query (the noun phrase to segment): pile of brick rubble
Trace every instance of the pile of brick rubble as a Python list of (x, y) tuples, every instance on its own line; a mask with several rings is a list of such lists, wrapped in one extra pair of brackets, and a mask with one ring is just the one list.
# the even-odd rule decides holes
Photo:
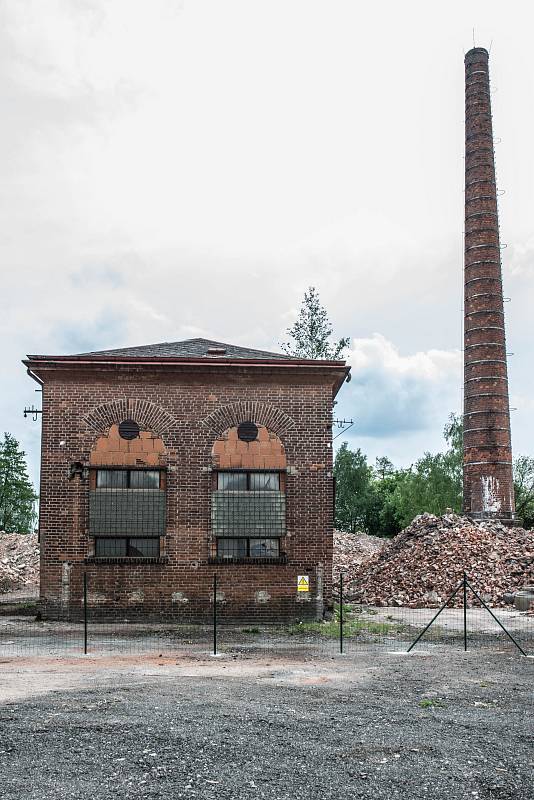
[(37, 586), (39, 582), (39, 547), (36, 534), (10, 534), (0, 531), (0, 593), (9, 592)]
[[(444, 602), (460, 582), (465, 571), (471, 584), (489, 605), (503, 605), (512, 601), (510, 594), (534, 585), (534, 532), (490, 522), (475, 523), (466, 517), (450, 514), (439, 517), (429, 514), (421, 514), (410, 525), (364, 562), (355, 562), (346, 569), (346, 597), (351, 600), (371, 605), (384, 606), (434, 607)], [(456, 605), (462, 604), (459, 596)]]
[(334, 531), (333, 576), (335, 582), (339, 581), (339, 576), (341, 572), (345, 575), (350, 575), (355, 567), (366, 563), (385, 546), (387, 540), (361, 532), (353, 534), (338, 531)]

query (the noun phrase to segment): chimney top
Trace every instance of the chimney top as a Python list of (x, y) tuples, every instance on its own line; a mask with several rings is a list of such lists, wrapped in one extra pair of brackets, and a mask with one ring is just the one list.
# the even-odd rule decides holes
[(475, 47), (467, 51), (464, 57), (465, 61), (471, 60), (471, 57), (476, 56), (484, 56), (489, 60), (489, 52), (486, 48), (480, 47)]

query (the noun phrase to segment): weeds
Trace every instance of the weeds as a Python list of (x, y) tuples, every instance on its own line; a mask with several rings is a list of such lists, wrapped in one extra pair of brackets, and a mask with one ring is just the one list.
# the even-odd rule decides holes
[(430, 708), (434, 707), (439, 708), (445, 708), (446, 706), (441, 700), (436, 699), (424, 698), (419, 703), (419, 707), (424, 708)]
[[(370, 620), (348, 617), (344, 619), (343, 630), (343, 634), (345, 638), (356, 637), (365, 634), (384, 636), (398, 633), (404, 630), (405, 626), (401, 624), (394, 624), (386, 622), (375, 622)], [(339, 628), (339, 619), (334, 618), (333, 620), (322, 622), (303, 622), (294, 624), (286, 627), (284, 631), (290, 635), (301, 635), (305, 634), (318, 635), (327, 638), (338, 638), (340, 633)]]

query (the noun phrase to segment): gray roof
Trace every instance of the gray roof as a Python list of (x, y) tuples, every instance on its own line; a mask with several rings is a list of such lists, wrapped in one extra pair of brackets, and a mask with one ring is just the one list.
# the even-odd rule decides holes
[(285, 354), (253, 349), (200, 338), (196, 338), (183, 341), (162, 343), (77, 354), (75, 357), (106, 356), (129, 357), (146, 357), (179, 358), (212, 357), (207, 351), (211, 348), (225, 350), (225, 354), (220, 353), (219, 358), (266, 359), (264, 360), (281, 359), (287, 360), (293, 357)]

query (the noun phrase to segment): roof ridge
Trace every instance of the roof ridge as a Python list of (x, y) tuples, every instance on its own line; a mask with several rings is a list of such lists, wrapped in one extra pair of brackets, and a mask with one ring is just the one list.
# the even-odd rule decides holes
[(224, 348), (227, 353), (219, 355), (236, 358), (266, 358), (287, 359), (298, 358), (283, 353), (228, 343), (202, 337), (194, 337), (189, 339), (159, 342), (151, 344), (107, 349), (73, 354), (73, 357), (120, 356), (139, 356), (150, 355), (164, 357), (210, 357), (209, 348)]

